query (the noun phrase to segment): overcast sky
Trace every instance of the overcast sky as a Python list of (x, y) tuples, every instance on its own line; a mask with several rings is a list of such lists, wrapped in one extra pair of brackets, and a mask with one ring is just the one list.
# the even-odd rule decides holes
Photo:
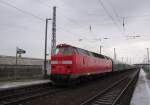
[[(26, 50), (24, 57), (28, 57), (43, 58), (44, 52), (44, 44), (45, 22), (45, 18), (52, 18), (52, 7), (55, 6), (57, 7), (57, 44), (62, 43), (66, 43), (82, 48), (99, 53), (99, 46), (102, 45), (102, 54), (107, 55), (113, 58), (113, 49), (116, 47), (117, 59), (133, 63), (142, 62), (146, 55), (146, 48), (150, 48), (150, 33), (149, 29), (150, 25), (150, 0), (0, 0), (0, 55), (8, 55), (15, 56), (16, 47), (18, 47)], [(51, 42), (51, 24), (53, 23), (49, 20), (48, 41), (48, 50), (50, 50)], [(134, 36), (139, 36), (141, 37), (134, 38)], [(123, 25), (123, 17), (124, 19), (124, 28)], [(91, 30), (89, 29), (91, 25)], [(106, 39), (103, 38), (110, 38)]]

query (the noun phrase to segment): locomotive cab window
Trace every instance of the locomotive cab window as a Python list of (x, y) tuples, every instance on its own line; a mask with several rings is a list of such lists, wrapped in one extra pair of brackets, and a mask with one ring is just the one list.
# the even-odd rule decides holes
[(71, 55), (72, 53), (72, 48), (70, 47), (63, 47), (59, 48), (56, 48), (54, 53), (55, 55), (59, 54), (64, 55)]
[(66, 47), (62, 48), (61, 54), (64, 55), (68, 55), (72, 54), (72, 48), (70, 47)]
[(54, 52), (54, 53), (56, 56), (59, 52), (60, 51), (59, 48), (56, 48)]

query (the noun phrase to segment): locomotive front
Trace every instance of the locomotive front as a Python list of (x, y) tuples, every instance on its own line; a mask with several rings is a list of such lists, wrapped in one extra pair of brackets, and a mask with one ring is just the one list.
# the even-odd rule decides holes
[(75, 70), (74, 71), (75, 67), (75, 63), (74, 60), (75, 62), (75, 57), (73, 47), (69, 46), (70, 45), (60, 44), (62, 45), (58, 45), (54, 52), (54, 53), (51, 57), (51, 72), (50, 79), (55, 82), (60, 82), (64, 81), (65, 82), (69, 81), (71, 77)]

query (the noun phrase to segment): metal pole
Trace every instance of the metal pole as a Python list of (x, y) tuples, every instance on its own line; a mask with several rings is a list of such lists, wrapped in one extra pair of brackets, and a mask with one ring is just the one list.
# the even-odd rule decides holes
[(123, 16), (123, 28), (125, 28), (125, 20), (124, 22), (125, 18)]
[(47, 51), (47, 33), (48, 23), (48, 19), (46, 17), (46, 21), (45, 32), (45, 47), (44, 60), (44, 78), (48, 77), (47, 76), (46, 61)]
[(147, 48), (147, 52), (148, 60), (147, 62), (148, 66), (148, 71), (149, 69), (149, 48)]
[(116, 60), (116, 49), (114, 47), (114, 60)]
[(101, 53), (102, 46), (100, 44), (100, 55)]
[(132, 61), (130, 57), (130, 64), (132, 64)]
[(16, 66), (17, 64), (17, 59), (18, 61), (17, 56), (17, 46), (16, 49)]
[[(17, 54), (18, 56), (17, 52), (18, 48), (16, 46), (16, 67), (18, 63), (18, 59)], [(14, 80), (16, 80), (16, 70), (18, 69), (14, 69)]]
[(51, 47), (51, 55), (53, 55), (54, 51), (54, 50), (56, 47), (56, 7), (53, 7), (53, 17), (52, 30), (52, 34)]
[(126, 60), (126, 61), (128, 65), (128, 56)]

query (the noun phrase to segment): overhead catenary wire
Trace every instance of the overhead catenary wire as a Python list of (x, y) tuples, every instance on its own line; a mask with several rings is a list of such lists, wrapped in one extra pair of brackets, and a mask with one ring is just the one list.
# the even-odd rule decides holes
[[(58, 11), (60, 15), (67, 19), (69, 21), (72, 23), (76, 24), (77, 25), (80, 26), (82, 28), (84, 27), (80, 23), (70, 17), (68, 17), (68, 16), (64, 15), (62, 11), (60, 11), (60, 9), (58, 9)], [(90, 24), (89, 25), (90, 25), (89, 31), (90, 30), (90, 33), (92, 33), (96, 38), (95, 40), (97, 40), (97, 41), (101, 41), (102, 38), (97, 37), (97, 35), (93, 32), (92, 27)], [(117, 26), (118, 30), (121, 32), (119, 25), (116, 23), (114, 21), (116, 20), (113, 21), (113, 23)], [(63, 7), (65, 7), (63, 6)], [(57, 1), (56, 1), (57, 2)], [(63, 5), (64, 5), (64, 4)], [(81, 10), (82, 11), (82, 10)], [(116, 13), (117, 14), (117, 13)], [(110, 15), (111, 16), (111, 15)], [(117, 16), (118, 16), (118, 15)], [(112, 17), (113, 18), (113, 17)], [(94, 39), (93, 40), (94, 40)]]
[(34, 13), (29, 12), (17, 7), (14, 5), (5, 1), (1, 0), (0, 1), (0, 3), (4, 4), (13, 8), (25, 14), (33, 17), (39, 20), (45, 21), (45, 20), (38, 16), (33, 14)]
[[(84, 28), (80, 23), (73, 19), (65, 15), (61, 12), (58, 10), (59, 14), (60, 14), (69, 21), (73, 23), (74, 24), (78, 25), (79, 27)], [(94, 35), (95, 35), (96, 38), (97, 36), (93, 31), (89, 31)], [(83, 32), (86, 34), (88, 33)], [(98, 38), (97, 37), (97, 39), (98, 39)]]
[[(116, 26), (120, 33), (121, 31), (121, 34), (125, 34), (126, 36), (127, 32), (126, 27), (125, 28), (126, 24), (125, 21), (126, 17), (119, 17), (119, 16), (114, 7), (112, 3), (109, 3), (112, 8), (112, 10), (114, 14), (117, 19), (115, 20), (113, 16), (111, 15), (108, 10), (105, 6), (103, 2), (102, 2), (104, 7), (107, 11), (107, 12), (109, 15), (110, 16), (112, 17), (111, 21), (112, 20), (114, 25), (116, 25)], [(81, 27), (82, 28), (84, 27), (78, 22), (70, 17), (67, 16), (62, 13), (64, 12), (60, 12), (58, 9), (59, 13), (60, 14), (64, 17), (69, 21)], [(89, 28), (91, 33), (95, 36), (97, 37), (97, 36), (91, 29), (91, 28)], [(95, 38), (99, 40), (102, 38)], [(89, 24), (90, 26), (91, 27), (91, 24)], [(123, 31), (122, 29), (123, 27)]]
[[(2, 3), (8, 6), (17, 10), (22, 13), (30, 16), (43, 22), (45, 22), (45, 19), (42, 18), (32, 13), (18, 7), (11, 3), (1, 0), (0, 3)], [(89, 41), (91, 40), (87, 38), (82, 35), (79, 34), (81, 33), (71, 32), (71, 30), (66, 29), (59, 25), (57, 25), (57, 29), (58, 28), (66, 32), (71, 34), (72, 35), (78, 35), (80, 37), (79, 40), (82, 36), (82, 38), (88, 41)], [(100, 38), (97, 38), (97, 40), (100, 40)], [(74, 22), (75, 22), (75, 21), (74, 20)], [(94, 40), (94, 39), (93, 38), (93, 40)]]
[[(71, 17), (69, 17), (64, 14), (63, 13), (60, 9), (57, 9), (57, 12), (59, 12), (59, 15), (63, 16), (64, 18), (67, 19), (67, 21), (68, 21), (79, 26), (80, 27), (83, 29), (84, 28), (83, 25), (78, 22), (78, 21), (76, 21), (75, 19), (73, 19)], [(93, 31), (90, 31), (96, 37), (96, 39), (101, 39), (97, 37), (97, 35)], [(51, 7), (50, 5), (42, 3), (42, 5), (48, 6), (48, 7)], [(88, 33), (84, 32), (85, 35), (87, 35)], [(56, 0), (55, 2), (57, 2)], [(58, 8), (60, 8), (59, 6)], [(38, 0), (39, 1), (39, 0)], [(64, 4), (63, 4), (64, 5)], [(64, 7), (64, 6), (63, 6)], [(62, 8), (62, 7), (61, 7)]]
[[(18, 7), (11, 3), (1, 0), (0, 3), (2, 3), (15, 9), (27, 15), (32, 16), (32, 17), (42, 21), (42, 22), (46, 22), (44, 21), (46, 20), (32, 13)], [(63, 27), (59, 25), (57, 25), (58, 28), (62, 30), (68, 32), (66, 33), (70, 33), (74, 35), (78, 35), (78, 36), (83, 38), (87, 40), (90, 40), (82, 35), (79, 34), (81, 33), (71, 32), (71, 30), (68, 30)], [(79, 22), (79, 24), (78, 23), (78, 22), (70, 18), (67, 18), (69, 17), (64, 15), (64, 17), (65, 17), (69, 20), (73, 22), (74, 24), (80, 25), (78, 26), (82, 27)], [(100, 40), (100, 38), (95, 38), (98, 40)], [(93, 31), (90, 32), (93, 33)], [(62, 13), (61, 12), (61, 14), (62, 14)], [(94, 33), (94, 35), (95, 35), (95, 34)], [(94, 39), (93, 38), (93, 40), (94, 40)]]
[(120, 33), (121, 32), (120, 29), (120, 28), (117, 23), (116, 23), (114, 18), (113, 17), (109, 12), (105, 6), (102, 0), (98, 0), (100, 5), (101, 7), (102, 5), (102, 7), (108, 16), (112, 21), (114, 24), (114, 26), (115, 24), (118, 29)]
[(111, 1), (108, 1), (108, 3), (109, 3), (111, 7), (113, 12), (114, 12), (115, 16), (119, 22), (119, 23), (122, 27), (122, 20), (120, 20), (119, 16)]
[[(92, 15), (86, 11), (85, 13), (85, 11), (80, 9), (81, 10), (77, 10), (76, 8), (77, 12), (82, 12), (83, 14)], [(60, 6), (67, 9), (65, 5), (67, 5), (63, 2), (59, 1), (60, 2), (62, 3), (58, 5), (62, 5)], [(48, 0), (51, 1), (55, 1), (56, 3), (57, 5), (58, 3), (58, 1), (56, 0)], [(73, 8), (72, 6), (71, 8)], [(70, 7), (70, 6), (69, 5), (69, 7)]]
[[(0, 3), (2, 3), (15, 9), (25, 14), (33, 17), (44, 22), (46, 21), (42, 18), (36, 15), (32, 14), (32, 13), (17, 7), (17, 6), (14, 5), (10, 3), (4, 1), (0, 1)], [(57, 26), (58, 28), (62, 30), (68, 32), (66, 33), (70, 33), (74, 35), (80, 35), (74, 32), (72, 32), (58, 25)], [(84, 37), (84, 39), (88, 39), (86, 38)], [(73, 20), (72, 19), (72, 21), (73, 21)], [(81, 38), (81, 35), (80, 36)], [(82, 35), (82, 37), (83, 37), (83, 36)]]
[(72, 32), (69, 30), (65, 29), (62, 27), (57, 25), (58, 29), (60, 29), (66, 32), (71, 33), (71, 34), (76, 36), (77, 35), (81, 37), (84, 37), (82, 38), (89, 40), (87, 38), (80, 35), (76, 33)]
[(111, 1), (108, 1), (108, 3), (109, 3), (111, 7), (113, 12), (114, 12), (115, 16), (117, 19), (119, 23), (120, 27), (123, 27), (123, 31), (126, 32), (125, 25), (125, 18), (123, 17), (124, 18), (119, 18), (119, 16)]
[(73, 19), (72, 19), (69, 17), (65, 15), (61, 12), (58, 10), (59, 14), (66, 18), (67, 20), (73, 23), (78, 25), (78, 26), (82, 27), (82, 25), (78, 23), (78, 22)]
[[(61, 12), (58, 10), (61, 15), (67, 19), (69, 19), (67, 20), (75, 24), (76, 24), (82, 28), (84, 27), (80, 24), (80, 23), (73, 19), (65, 15)], [(101, 39), (99, 38), (98, 38), (96, 34), (92, 31), (89, 31), (97, 38), (95, 39)], [(79, 11), (82, 11), (83, 14), (83, 11), (81, 10)], [(88, 13), (87, 13), (88, 15), (90, 14)], [(90, 23), (89, 25), (91, 26)], [(57, 2), (57, 1), (56, 0), (56, 2)], [(84, 13), (85, 13), (86, 12), (84, 12)]]
[[(22, 9), (16, 6), (11, 3), (4, 1), (1, 0), (0, 3), (4, 4), (12, 8), (13, 8), (22, 13), (32, 17), (43, 22), (45, 22), (45, 19), (42, 18), (32, 13)], [(59, 29), (60, 29), (68, 33), (69, 33), (73, 34), (78, 35), (78, 34), (72, 32), (66, 29), (65, 29), (62, 27), (58, 25), (57, 25)]]

